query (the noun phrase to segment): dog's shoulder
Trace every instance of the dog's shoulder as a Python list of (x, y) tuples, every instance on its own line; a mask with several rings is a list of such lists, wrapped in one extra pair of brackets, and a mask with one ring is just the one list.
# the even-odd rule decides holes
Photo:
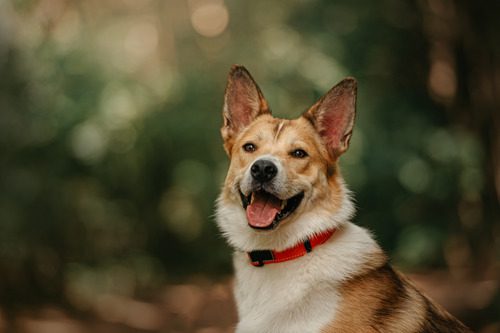
[(379, 267), (357, 276), (345, 282), (341, 289), (341, 302), (333, 320), (324, 331), (325, 333), (332, 332), (352, 333), (357, 332), (385, 332), (390, 333), (394, 332), (423, 333), (472, 333), (469, 329), (438, 305), (434, 303), (424, 295), (406, 278), (391, 267), (388, 262)]

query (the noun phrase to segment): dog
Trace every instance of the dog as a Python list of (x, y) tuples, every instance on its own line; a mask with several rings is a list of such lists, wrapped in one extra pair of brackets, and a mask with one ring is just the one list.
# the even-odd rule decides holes
[(389, 265), (387, 257), (368, 231), (350, 222), (354, 212), (352, 199), (339, 170), (338, 159), (348, 148), (355, 120), (357, 81), (349, 76), (336, 85), (297, 119), (287, 120), (274, 117), (260, 89), (248, 71), (242, 66), (234, 65), (230, 71), (224, 96), (222, 136), (224, 149), (231, 160), (223, 188), (216, 205), (216, 222), (230, 246), (234, 248), (233, 261), (235, 269), (235, 295), (239, 319), (236, 329), (236, 333), (305, 333), (327, 332), (346, 333), (392, 333), (471, 332), (468, 328), (421, 292), (408, 280)]

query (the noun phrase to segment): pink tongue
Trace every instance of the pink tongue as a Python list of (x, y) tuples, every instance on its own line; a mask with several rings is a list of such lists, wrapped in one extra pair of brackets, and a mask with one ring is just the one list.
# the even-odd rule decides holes
[(271, 225), (276, 215), (280, 211), (281, 205), (281, 201), (277, 198), (269, 194), (261, 192), (252, 193), (254, 197), (252, 203), (247, 206), (246, 213), (248, 222), (251, 226), (259, 228), (265, 228)]

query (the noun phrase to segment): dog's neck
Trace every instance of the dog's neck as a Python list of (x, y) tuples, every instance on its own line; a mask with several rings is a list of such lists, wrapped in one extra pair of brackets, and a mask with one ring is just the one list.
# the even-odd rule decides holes
[[(381, 250), (367, 231), (346, 221), (341, 228), (337, 230), (327, 242), (319, 246), (307, 255), (282, 263), (257, 267), (250, 265), (247, 253), (236, 251), (234, 255), (234, 261), (236, 277), (235, 281), (236, 287), (235, 294), (240, 321), (237, 332), (318, 332), (333, 318), (335, 309), (338, 304), (338, 295), (343, 282), (379, 266), (383, 265), (386, 260)], [(292, 313), (294, 320), (290, 320)]]

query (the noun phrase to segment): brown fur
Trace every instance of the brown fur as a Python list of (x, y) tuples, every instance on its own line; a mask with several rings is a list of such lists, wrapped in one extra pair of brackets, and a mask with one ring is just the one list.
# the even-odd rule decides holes
[(407, 280), (398, 273), (394, 271), (388, 263), (381, 266), (344, 283), (341, 289), (342, 302), (333, 322), (325, 329), (323, 333), (357, 333), (361, 332), (408, 333), (469, 333), (472, 332), (460, 322), (439, 306), (432, 303), (427, 297), (423, 295)]

